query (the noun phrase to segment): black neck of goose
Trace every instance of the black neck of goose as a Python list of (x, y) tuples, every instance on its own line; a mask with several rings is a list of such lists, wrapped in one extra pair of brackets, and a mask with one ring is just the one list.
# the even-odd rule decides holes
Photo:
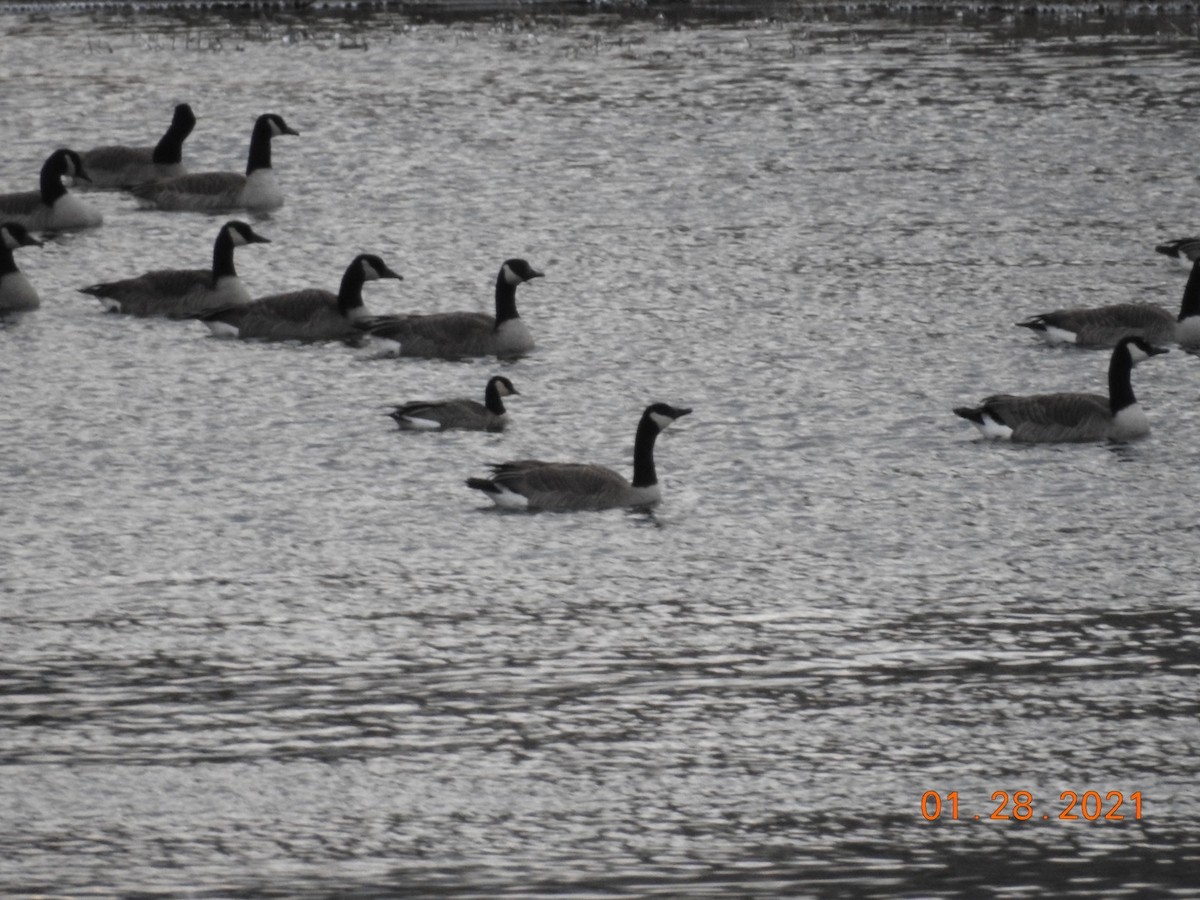
[(516, 285), (508, 282), (503, 267), (497, 277), (495, 292), (495, 316), (497, 329), (503, 322), (519, 318), (516, 303)]
[(40, 175), (40, 189), (42, 201), (47, 206), (51, 205), (67, 193), (67, 189), (63, 184), (61, 171), (58, 166), (44, 165)]
[(634, 452), (633, 478), (632, 486), (636, 488), (649, 487), (657, 484), (657, 479), (654, 458), (654, 448), (657, 437), (661, 430), (657, 423), (648, 414), (644, 414), (638, 425), (635, 441)]
[(178, 165), (182, 160), (182, 149), (184, 141), (192, 131), (193, 127), (180, 120), (173, 120), (172, 123), (156, 145), (153, 151), (152, 162), (158, 165)]
[(0, 242), (0, 278), (18, 270), (11, 249), (5, 244)]
[(212, 281), (214, 288), (219, 279), (226, 276), (236, 276), (236, 271), (234, 263), (234, 243), (229, 229), (222, 227), (214, 243), (212, 266)]
[(272, 164), (271, 153), (272, 134), (270, 121), (258, 121), (253, 130), (249, 150), (246, 174), (248, 176), (258, 169), (270, 169)]
[(364, 282), (362, 267), (360, 263), (356, 262), (347, 268), (341, 281), (338, 294), (338, 309), (344, 315), (348, 315), (351, 311), (364, 305), (362, 299), (362, 289)]
[(1113, 415), (1137, 402), (1131, 385), (1131, 372), (1133, 365), (1129, 350), (1127, 346), (1114, 351), (1109, 370), (1109, 384), (1110, 408)]
[(1193, 265), (1185, 287), (1178, 319), (1181, 322), (1192, 316), (1200, 315), (1200, 258)]
[(485, 390), (485, 407), (492, 413), (498, 416), (505, 414), (506, 409), (499, 391), (499, 383), (490, 380)]

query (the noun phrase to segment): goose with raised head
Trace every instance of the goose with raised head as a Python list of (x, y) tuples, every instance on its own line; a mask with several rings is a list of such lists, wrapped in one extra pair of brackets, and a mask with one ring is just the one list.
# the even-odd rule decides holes
[(162, 180), (187, 174), (182, 161), (182, 146), (195, 127), (196, 118), (188, 103), (181, 103), (175, 107), (171, 124), (154, 147), (111, 145), (97, 147), (80, 154), (93, 187), (99, 189), (127, 188), (144, 183)]
[(24, 226), (15, 222), (6, 222), (0, 225), (0, 316), (33, 310), (39, 307), (40, 299), (37, 291), (16, 265), (12, 251), (20, 247), (35, 246), (39, 247), (43, 246), (42, 242), (32, 237)]
[(1185, 267), (1191, 268), (1192, 264), (1200, 258), (1200, 237), (1192, 236), (1183, 238), (1171, 240), (1158, 245), (1154, 248), (1156, 252), (1175, 260)]
[(984, 437), (1022, 442), (1049, 443), (1063, 442), (1124, 441), (1144, 436), (1151, 427), (1134, 394), (1131, 383), (1131, 370), (1138, 362), (1168, 352), (1165, 348), (1155, 347), (1138, 337), (1125, 337), (1113, 349), (1108, 372), (1109, 396), (1091, 393), (1057, 393), (1023, 396), (1000, 394), (985, 398), (979, 406), (954, 408), (955, 414), (971, 422)]
[(101, 225), (104, 219), (99, 210), (68, 191), (62, 180), (67, 177), (88, 181), (89, 177), (78, 153), (69, 149), (63, 148), (55, 151), (47, 158), (41, 169), (39, 190), (0, 194), (0, 220), (16, 222), (31, 231), (84, 229)]
[(365, 282), (387, 278), (402, 280), (402, 276), (390, 269), (379, 256), (362, 253), (352, 261), (345, 271), (337, 294), (321, 289), (314, 288), (265, 296), (250, 303), (210, 311), (198, 316), (215, 336), (247, 339), (312, 341), (351, 340), (361, 335), (353, 323), (366, 313), (361, 291)]
[(469, 478), (465, 484), (481, 491), (499, 507), (517, 509), (572, 510), (598, 510), (623, 507), (645, 507), (659, 502), (662, 493), (655, 470), (654, 447), (659, 433), (693, 410), (656, 402), (645, 409), (639, 421), (635, 438), (632, 482), (610, 468), (601, 465), (520, 460), (491, 465), (491, 478)]
[(257, 119), (252, 132), (245, 175), (232, 172), (207, 172), (187, 174), (131, 187), (130, 192), (144, 203), (162, 210), (175, 211), (214, 211), (245, 209), (257, 212), (269, 212), (283, 205), (284, 199), (272, 167), (272, 138), (284, 135), (299, 135), (278, 114), (264, 114)]
[(535, 347), (532, 335), (518, 313), (516, 305), (516, 289), (519, 284), (544, 276), (523, 259), (508, 259), (501, 265), (495, 284), (495, 316), (476, 312), (460, 312), (382, 316), (363, 320), (358, 326), (375, 338), (398, 343), (400, 356), (442, 358), (457, 358), (487, 356), (512, 357), (527, 353)]
[(1030, 329), (1043, 340), (1052, 344), (1073, 344), (1083, 347), (1112, 347), (1123, 337), (1136, 336), (1152, 343), (1173, 342), (1187, 347), (1200, 346), (1200, 262), (1192, 264), (1192, 270), (1185, 287), (1178, 316), (1155, 304), (1135, 303), (1115, 304), (1101, 307), (1064, 309), (1036, 316), (1015, 324)]
[(226, 223), (219, 230), (213, 245), (211, 269), (164, 269), (117, 281), (97, 284), (79, 289), (83, 293), (96, 297), (108, 312), (127, 314), (141, 317), (164, 316), (177, 318), (194, 317), (208, 311), (251, 302), (250, 294), (238, 276), (234, 264), (234, 251), (236, 247), (254, 243), (270, 243), (269, 239), (257, 233), (246, 223), (234, 220)]
[(508, 423), (508, 414), (502, 398), (519, 394), (508, 377), (494, 375), (486, 384), (484, 403), (468, 398), (433, 401), (412, 401), (398, 405), (388, 415), (395, 420), (401, 430), (441, 430), (452, 429), (498, 431), (503, 430)]

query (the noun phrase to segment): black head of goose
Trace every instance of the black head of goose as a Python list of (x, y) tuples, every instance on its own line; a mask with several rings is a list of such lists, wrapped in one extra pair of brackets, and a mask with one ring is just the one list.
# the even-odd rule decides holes
[(1190, 236), (1165, 242), (1155, 246), (1155, 251), (1177, 261), (1181, 264), (1189, 268), (1196, 260), (1200, 259), (1200, 237)]
[(95, 148), (80, 154), (90, 177), (92, 187), (100, 189), (127, 188), (140, 184), (178, 176), (187, 173), (182, 162), (182, 144), (192, 132), (196, 123), (196, 117), (187, 102), (176, 105), (170, 125), (154, 147), (144, 146), (108, 145)]
[(394, 419), (401, 430), (441, 430), (452, 429), (494, 431), (503, 430), (508, 423), (508, 414), (502, 398), (519, 394), (508, 377), (494, 375), (486, 384), (484, 403), (468, 398), (432, 401), (412, 401), (395, 406), (389, 416)]
[(678, 419), (693, 410), (662, 403), (655, 403), (646, 407), (639, 421), (635, 438), (632, 482), (610, 468), (593, 464), (547, 462), (533, 459), (517, 460), (491, 465), (491, 478), (468, 478), (467, 486), (482, 491), (496, 506), (512, 509), (573, 510), (598, 510), (622, 507), (644, 507), (660, 502), (661, 496), (654, 459), (654, 447), (658, 435)]
[(300, 134), (287, 125), (283, 118), (276, 114), (265, 114), (258, 117), (252, 131), (245, 175), (234, 172), (207, 172), (188, 174), (131, 187), (130, 192), (145, 204), (164, 210), (207, 211), (246, 209), (258, 212), (267, 212), (281, 207), (285, 199), (278, 186), (272, 166), (271, 142), (274, 137)]
[(179, 318), (191, 318), (212, 310), (251, 302), (251, 297), (237, 274), (234, 263), (235, 247), (256, 243), (270, 243), (269, 239), (257, 233), (245, 222), (231, 220), (220, 227), (213, 244), (211, 269), (164, 269), (151, 271), (135, 277), (81, 288), (79, 292), (96, 297), (107, 311), (143, 317), (160, 316)]
[(1069, 442), (1124, 441), (1144, 436), (1150, 429), (1149, 422), (1136, 399), (1131, 384), (1131, 371), (1136, 364), (1150, 357), (1167, 353), (1167, 349), (1156, 347), (1137, 337), (1125, 337), (1119, 342), (1112, 352), (1108, 371), (1109, 396), (1091, 393), (1055, 393), (1023, 396), (1000, 394), (985, 398), (978, 407), (955, 407), (955, 414), (971, 422), (984, 437), (1022, 442), (1047, 443)]
[(0, 225), (0, 315), (24, 312), (38, 308), (40, 301), (39, 294), (24, 274), (18, 269), (13, 256), (13, 250), (22, 247), (35, 246), (39, 247), (43, 246), (42, 242), (32, 237), (24, 226), (15, 222), (6, 222)]
[(32, 231), (55, 230), (72, 230), (99, 226), (103, 221), (102, 213), (70, 192), (63, 183), (63, 178), (90, 180), (78, 152), (64, 148), (55, 151), (47, 158), (41, 169), (39, 190), (5, 194), (0, 194), (0, 220), (15, 222)]
[(313, 341), (338, 340), (353, 340), (362, 334), (353, 326), (356, 319), (365, 315), (362, 293), (364, 282), (386, 278), (402, 280), (402, 276), (387, 266), (378, 255), (362, 254), (355, 257), (345, 271), (337, 294), (321, 289), (314, 288), (265, 296), (247, 304), (209, 311), (199, 317), (215, 336), (247, 339)]
[(487, 356), (510, 358), (530, 352), (534, 346), (532, 335), (517, 311), (516, 290), (518, 286), (543, 275), (522, 258), (507, 259), (501, 266), (495, 282), (495, 314), (460, 312), (387, 316), (364, 320), (359, 326), (377, 339), (398, 343), (401, 356), (441, 358), (461, 358)]

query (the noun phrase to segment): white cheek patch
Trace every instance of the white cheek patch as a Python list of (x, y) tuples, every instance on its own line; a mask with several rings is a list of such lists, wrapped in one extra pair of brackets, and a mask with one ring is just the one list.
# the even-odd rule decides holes
[(661, 430), (667, 429), (675, 420), (668, 416), (656, 412), (652, 412), (651, 417)]
[(247, 239), (239, 229), (231, 228), (228, 230), (233, 246), (244, 246), (248, 243)]
[(3, 243), (9, 250), (13, 250), (20, 246), (13, 236), (8, 228), (0, 228), (0, 236), (2, 236)]
[(522, 283), (522, 279), (514, 273), (508, 264), (503, 264), (503, 270), (504, 278), (507, 284), (512, 285), (518, 285)]

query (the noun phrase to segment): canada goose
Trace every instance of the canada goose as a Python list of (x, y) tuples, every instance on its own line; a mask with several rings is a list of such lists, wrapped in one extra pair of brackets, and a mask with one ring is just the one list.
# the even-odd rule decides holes
[(1185, 346), (1200, 346), (1200, 261), (1194, 265), (1184, 290), (1178, 317), (1158, 305), (1128, 303), (1092, 308), (1065, 309), (1036, 316), (1015, 324), (1032, 330), (1047, 343), (1070, 343), (1087, 347), (1111, 347), (1125, 336), (1139, 336), (1150, 342), (1176, 342)]
[(265, 114), (258, 118), (252, 132), (245, 175), (229, 172), (208, 172), (182, 175), (164, 180), (136, 185), (128, 190), (140, 200), (162, 210), (214, 211), (243, 208), (264, 213), (278, 208), (285, 202), (271, 166), (271, 139), (281, 135), (298, 135), (279, 115)]
[(500, 431), (508, 424), (508, 414), (501, 398), (519, 393), (507, 377), (494, 376), (487, 381), (484, 404), (470, 398), (436, 401), (415, 401), (396, 406), (390, 414), (401, 430), (437, 430), (454, 429)]
[(77, 152), (65, 148), (54, 151), (45, 161), (41, 169), (39, 190), (5, 194), (0, 194), (0, 220), (17, 222), (31, 231), (80, 229), (98, 226), (103, 222), (102, 214), (89, 204), (69, 192), (62, 182), (63, 177), (90, 180)]
[(1181, 264), (1190, 268), (1193, 262), (1200, 258), (1200, 237), (1193, 236), (1173, 240), (1157, 245), (1154, 250), (1176, 260)]
[(1151, 428), (1134, 395), (1130, 379), (1131, 369), (1135, 364), (1152, 356), (1167, 353), (1166, 349), (1152, 346), (1139, 337), (1122, 338), (1113, 351), (1109, 368), (1109, 395), (1082, 393), (1057, 393), (1027, 396), (997, 395), (986, 398), (979, 407), (957, 407), (953, 412), (973, 423), (985, 437), (1024, 442), (1082, 442), (1108, 440), (1124, 441), (1145, 435)]
[(11, 222), (6, 222), (0, 226), (0, 315), (23, 312), (38, 308), (40, 301), (37, 291), (16, 265), (12, 252), (15, 248), (27, 246), (43, 246), (42, 242), (33, 238), (22, 224)]
[(123, 188), (182, 175), (186, 172), (182, 162), (182, 145), (194, 129), (196, 118), (190, 106), (183, 102), (175, 107), (172, 122), (155, 147), (138, 147), (118, 145), (101, 146), (82, 153), (81, 157), (94, 188)]
[(661, 490), (656, 477), (653, 451), (657, 435), (677, 419), (692, 412), (691, 408), (680, 408), (656, 402), (645, 409), (638, 424), (634, 449), (634, 475), (632, 483), (611, 469), (600, 465), (520, 460), (491, 465), (492, 478), (469, 478), (466, 483), (469, 487), (483, 491), (497, 506), (517, 509), (596, 510), (620, 507), (641, 507), (657, 503), (661, 498)]
[(237, 275), (234, 265), (234, 247), (255, 243), (270, 243), (269, 239), (257, 234), (246, 222), (229, 221), (220, 228), (213, 245), (212, 269), (168, 269), (151, 271), (136, 277), (80, 288), (80, 292), (97, 297), (108, 312), (142, 316), (192, 317), (212, 309), (252, 302), (249, 293)]
[(353, 324), (355, 319), (365, 314), (362, 298), (362, 288), (365, 281), (386, 278), (402, 280), (402, 276), (393, 271), (377, 255), (363, 254), (356, 257), (346, 269), (337, 295), (322, 289), (308, 289), (266, 296), (244, 305), (236, 305), (203, 313), (199, 317), (215, 336), (250, 339), (316, 341), (351, 339), (359, 335)]
[(516, 286), (543, 275), (523, 259), (508, 259), (501, 265), (495, 286), (495, 316), (473, 312), (462, 312), (382, 316), (362, 321), (358, 327), (377, 338), (399, 342), (401, 356), (449, 358), (488, 356), (510, 357), (529, 352), (534, 346), (532, 336), (516, 310)]

